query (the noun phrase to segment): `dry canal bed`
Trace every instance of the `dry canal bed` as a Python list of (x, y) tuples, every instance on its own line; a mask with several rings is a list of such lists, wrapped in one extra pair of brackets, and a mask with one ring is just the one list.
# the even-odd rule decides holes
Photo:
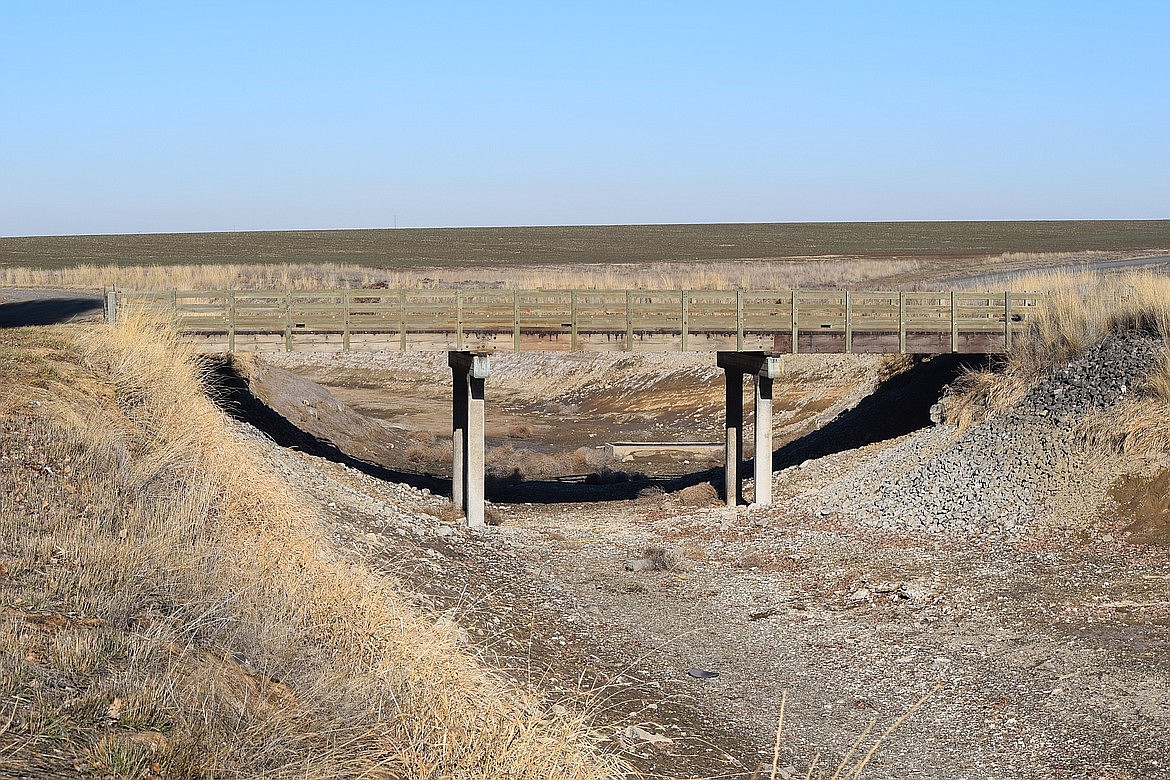
[[(781, 759), (803, 772), (818, 752), (831, 768), (872, 721), (881, 732), (928, 690), (939, 689), (878, 751), (864, 776), (872, 778), (1170, 778), (1170, 560), (1166, 548), (1126, 543), (1125, 518), (1107, 512), (1073, 528), (1038, 522), (1009, 531), (993, 527), (977, 534), (940, 534), (866, 525), (803, 500), (847, 474), (865, 469), (917, 436), (912, 433), (854, 447), (808, 446), (809, 459), (776, 473), (776, 507), (729, 510), (702, 489), (672, 494), (650, 489), (627, 501), (499, 503), (489, 532), (472, 536), (461, 530), (440, 496), (394, 485), (319, 458), (281, 450), (280, 461), (294, 483), (306, 486), (335, 516), (339, 541), (412, 585), (445, 626), (516, 676), (556, 697), (586, 703), (613, 746), (648, 771), (671, 777), (749, 777), (770, 755), (782, 691), (790, 695)], [(522, 356), (524, 363), (502, 364), (489, 385), (489, 430), (499, 446), (525, 449), (536, 438), (554, 456), (598, 439), (689, 440), (721, 432), (721, 378), (703, 365), (609, 356), (592, 361), (540, 363), (541, 356)], [(335, 396), (391, 426), (408, 444), (420, 431), (445, 436), (446, 410), (441, 370), (421, 356), (357, 357), (310, 358), (291, 355), (269, 358), (305, 376), (327, 382)], [(851, 359), (823, 366), (796, 361), (787, 376), (788, 416), (778, 415), (777, 442), (794, 441), (831, 419), (847, 440), (842, 412), (875, 387), (886, 363)], [(421, 525), (408, 519), (420, 510), (444, 521)], [(509, 438), (508, 428), (524, 424), (531, 430), (526, 439)], [(684, 464), (650, 461), (640, 466), (670, 470)]]

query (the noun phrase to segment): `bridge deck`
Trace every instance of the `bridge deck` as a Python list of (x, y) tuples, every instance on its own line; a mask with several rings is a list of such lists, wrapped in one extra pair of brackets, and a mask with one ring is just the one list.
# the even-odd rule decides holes
[(275, 349), (324, 351), (375, 350), (749, 351), (828, 353), (982, 353), (1003, 351), (1025, 327), (1042, 295), (1034, 293), (859, 291), (827, 290), (764, 291), (658, 290), (612, 291), (576, 290), (350, 290), (293, 292), (243, 290), (119, 292), (111, 296), (110, 313), (137, 306), (170, 317), (179, 330), (209, 350)]

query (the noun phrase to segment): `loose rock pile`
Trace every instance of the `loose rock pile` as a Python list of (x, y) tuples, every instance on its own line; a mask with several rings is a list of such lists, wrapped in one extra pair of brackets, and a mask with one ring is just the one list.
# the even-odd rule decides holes
[(944, 424), (917, 432), (881, 453), (863, 468), (852, 470), (811, 497), (810, 508), (820, 513), (848, 513), (867, 524), (894, 529), (959, 532), (971, 534), (1013, 530), (1040, 516), (1051, 516), (1051, 501), (1057, 497), (1081, 496), (1080, 511), (1089, 515), (1112, 479), (1100, 456), (1086, 449), (1073, 432), (1074, 426), (1089, 413), (1106, 409), (1143, 385), (1165, 349), (1161, 341), (1133, 332), (1111, 335), (1081, 357), (1053, 371), (1035, 384), (1015, 407), (965, 431)]
[(1047, 416), (1059, 421), (1071, 422), (1089, 412), (1108, 408), (1147, 382), (1149, 375), (1164, 354), (1163, 341), (1138, 333), (1111, 334), (1079, 358), (1052, 372), (1036, 384), (1008, 416), (1008, 420), (1034, 416)]

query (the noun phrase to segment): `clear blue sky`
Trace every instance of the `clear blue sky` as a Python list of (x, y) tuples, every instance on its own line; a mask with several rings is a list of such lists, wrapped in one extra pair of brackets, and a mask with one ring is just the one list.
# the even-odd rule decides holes
[(250, 229), (373, 227), (405, 226), (842, 220), (1129, 218), (1170, 218), (1170, 2), (907, 1), (418, 3), (366, 2), (140, 2), (0, 0), (0, 235)]

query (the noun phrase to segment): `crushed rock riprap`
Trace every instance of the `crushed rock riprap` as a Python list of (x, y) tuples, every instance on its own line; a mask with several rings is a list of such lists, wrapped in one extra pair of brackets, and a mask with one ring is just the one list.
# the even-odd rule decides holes
[(859, 467), (849, 471), (813, 493), (795, 501), (818, 514), (849, 513), (865, 524), (888, 528), (972, 534), (1013, 530), (1039, 518), (1055, 518), (1070, 525), (1090, 518), (1122, 466), (1108, 455), (1089, 450), (1074, 432), (1075, 425), (1088, 414), (1107, 409), (1146, 384), (1150, 373), (1164, 355), (1164, 343), (1139, 332), (1114, 333), (1077, 359), (1055, 369), (1038, 381), (1014, 407), (966, 430), (943, 424), (910, 434)]
[(1165, 355), (1165, 345), (1162, 339), (1135, 332), (1111, 334), (1079, 358), (1052, 371), (1034, 385), (1007, 415), (1010, 420), (1045, 417), (1060, 423), (1070, 423), (1090, 412), (1106, 409), (1147, 384), (1151, 373)]

